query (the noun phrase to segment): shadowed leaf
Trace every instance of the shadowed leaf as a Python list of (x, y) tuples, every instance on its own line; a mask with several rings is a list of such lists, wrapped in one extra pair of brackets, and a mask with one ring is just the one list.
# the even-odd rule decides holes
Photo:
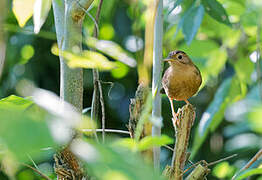
[(223, 7), (218, 1), (214, 0), (203, 0), (201, 1), (204, 6), (205, 9), (208, 14), (212, 17), (218, 21), (227, 25), (231, 26), (231, 24), (229, 20), (228, 16), (224, 8)]
[(224, 117), (224, 113), (227, 107), (231, 104), (244, 97), (246, 93), (246, 86), (240, 82), (239, 82), (238, 78), (234, 77), (232, 79), (232, 77), (227, 79), (222, 83), (218, 89), (216, 94), (213, 100), (206, 110), (203, 114), (200, 121), (198, 128), (195, 135), (192, 151), (192, 157), (196, 156), (197, 151), (200, 147), (206, 138), (209, 133), (214, 131), (220, 124), (222, 121)]
[(190, 7), (184, 15), (183, 20), (182, 30), (185, 37), (185, 39), (188, 45), (191, 43), (197, 32), (201, 24), (204, 14), (204, 9), (202, 5), (199, 6), (191, 8)]
[(0, 100), (0, 137), (1, 141), (5, 144), (8, 150), (19, 160), (25, 161), (28, 160), (27, 154), (34, 156), (39, 157), (42, 148), (54, 146), (55, 144), (45, 120), (45, 114), (43, 110), (39, 112), (39, 108), (31, 108), (33, 107), (37, 107), (31, 100), (12, 95), (4, 99)]

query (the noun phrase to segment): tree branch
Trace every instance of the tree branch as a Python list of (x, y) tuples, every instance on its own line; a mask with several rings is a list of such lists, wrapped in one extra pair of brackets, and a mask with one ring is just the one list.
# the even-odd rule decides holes
[(186, 179), (187, 180), (201, 180), (205, 179), (206, 176), (210, 171), (206, 165), (204, 165), (198, 164), (198, 165)]
[(184, 168), (187, 157), (187, 151), (189, 140), (192, 125), (193, 125), (195, 117), (195, 112), (193, 106), (189, 104), (184, 106), (180, 109), (178, 111), (178, 118), (180, 123), (179, 126), (175, 127), (176, 129), (176, 140), (174, 150), (171, 167), (169, 166), (166, 167), (164, 176), (165, 175), (170, 179), (182, 180), (183, 176)]

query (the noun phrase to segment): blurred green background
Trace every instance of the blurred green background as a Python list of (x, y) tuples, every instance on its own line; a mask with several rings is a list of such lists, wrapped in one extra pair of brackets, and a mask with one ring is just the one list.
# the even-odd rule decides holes
[[(192, 162), (204, 160), (211, 162), (236, 153), (237, 157), (213, 166), (207, 179), (229, 179), (254, 156), (257, 151), (262, 148), (262, 100), (261, 72), (262, 68), (260, 55), (261, 47), (261, 36), (262, 0), (227, 0), (197, 1), (191, 0), (187, 1), (163, 0), (164, 29), (163, 42), (163, 57), (167, 56), (169, 51), (177, 49), (185, 51), (192, 59), (199, 68), (203, 77), (203, 84), (198, 94), (189, 100), (195, 106), (197, 115), (190, 139), (190, 147)], [(143, 60), (144, 56), (146, 16), (149, 0), (105, 0), (102, 7), (98, 39), (116, 42), (132, 57), (137, 61), (138, 67), (130, 67), (121, 62), (117, 61), (119, 67), (110, 71), (104, 71), (100, 73), (101, 80), (105, 82), (113, 82), (112, 88), (107, 84), (103, 84), (106, 111), (106, 128), (127, 130), (130, 98), (133, 98), (140, 79), (147, 78), (145, 74), (138, 72), (140, 67), (144, 66)], [(4, 37), (1, 41), (6, 45), (5, 62), (0, 84), (0, 97), (5, 98), (12, 94), (19, 95), (17, 91), (17, 83), (23, 79), (31, 80), (36, 86), (53, 92), (59, 95), (59, 58), (51, 53), (51, 47), (56, 41), (53, 11), (51, 10), (39, 34), (33, 34), (33, 22), (31, 18), (24, 27), (20, 28), (12, 10), (12, 1), (7, 1), (3, 13), (5, 19), (0, 30), (4, 32)], [(171, 109), (167, 98), (164, 94), (162, 100), (163, 127), (162, 132), (170, 137), (174, 137), (174, 132), (171, 120)], [(84, 72), (84, 108), (91, 107), (93, 88), (92, 71), (87, 68)], [(36, 162), (41, 170), (49, 175), (54, 177), (52, 170), (52, 151)], [(17, 179), (42, 179), (29, 169), (21, 166), (15, 175)], [(83, 34), (86, 38), (92, 34), (94, 27), (94, 22), (86, 15), (83, 26)], [(162, 147), (161, 158), (161, 169), (171, 162), (172, 154), (170, 150)], [(94, 17), (99, 1), (95, 1), (89, 12)], [(176, 109), (183, 106), (185, 102), (175, 102)], [(6, 174), (0, 170), (0, 179), (7, 179)], [(254, 164), (255, 167), (261, 166), (261, 159)], [(254, 179), (262, 179), (258, 174)], [(17, 141), (22, 141), (17, 135)], [(116, 61), (109, 57), (110, 61)]]

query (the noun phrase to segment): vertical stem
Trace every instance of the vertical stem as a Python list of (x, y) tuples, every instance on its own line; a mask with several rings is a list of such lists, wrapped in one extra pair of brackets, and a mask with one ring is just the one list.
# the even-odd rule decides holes
[(4, 65), (6, 49), (6, 42), (4, 32), (4, 27), (3, 29), (5, 19), (6, 7), (6, 0), (1, 0), (0, 3), (0, 7), (3, 7), (3, 11), (4, 11), (0, 17), (0, 80), (1, 78), (1, 77)]
[[(161, 134), (161, 126), (162, 122), (161, 111), (161, 106), (160, 85), (161, 79), (162, 65), (161, 61), (162, 57), (162, 46), (163, 26), (163, 17), (162, 13), (163, 9), (163, 0), (155, 0), (155, 3), (158, 5), (157, 10), (155, 21), (154, 30), (154, 36), (153, 57), (153, 68), (152, 89), (153, 102), (152, 111), (152, 118), (153, 118), (159, 122), (154, 124), (153, 123), (152, 132), (152, 136), (160, 136)], [(155, 147), (154, 149), (153, 147), (154, 167), (159, 170), (160, 164), (160, 147)]]
[[(82, 34), (81, 30), (82, 26), (82, 20), (78, 21), (73, 21), (71, 14), (71, 7), (73, 0), (53, 0), (53, 6), (55, 21), (56, 30), (57, 38), (58, 45), (62, 50), (73, 51), (73, 48), (79, 52), (81, 51)], [(83, 72), (81, 68), (75, 69), (70, 69), (64, 61), (64, 57), (60, 56), (60, 97), (64, 100), (70, 103), (77, 108), (80, 113), (82, 111), (83, 85)]]
[[(105, 109), (103, 96), (101, 82), (100, 84), (99, 77), (99, 73), (97, 69), (93, 69), (93, 81), (94, 87), (92, 103), (91, 118), (96, 121), (98, 119), (99, 101), (100, 100), (101, 107), (102, 111), (102, 137), (103, 143), (105, 140)], [(100, 0), (100, 2), (96, 13), (96, 17), (95, 20), (98, 25), (99, 23), (99, 19), (102, 6), (103, 2), (103, 0)], [(98, 31), (97, 26), (95, 26), (94, 33), (93, 37), (94, 36), (96, 39), (98, 36)], [(98, 140), (97, 135), (95, 133), (95, 136), (98, 142)]]
[[(67, 64), (62, 60), (61, 63), (61, 73), (60, 95), (62, 99), (70, 103), (74, 106), (76, 107), (79, 112), (82, 112), (83, 104), (83, 71), (81, 68), (77, 68), (73, 69), (69, 68)], [(75, 0), (66, 0), (65, 3), (65, 10), (64, 33), (64, 40), (62, 43), (62, 50), (71, 51), (79, 54), (82, 49), (82, 20), (75, 21), (72, 17), (72, 4)]]
[(262, 99), (262, 92), (261, 77), (261, 66), (260, 62), (261, 58), (260, 41), (261, 25), (260, 19), (259, 18), (257, 25), (257, 35), (256, 40), (257, 48), (256, 53), (257, 51), (257, 55), (256, 59), (257, 57), (256, 66), (257, 76), (257, 80), (259, 88), (259, 93), (261, 101)]

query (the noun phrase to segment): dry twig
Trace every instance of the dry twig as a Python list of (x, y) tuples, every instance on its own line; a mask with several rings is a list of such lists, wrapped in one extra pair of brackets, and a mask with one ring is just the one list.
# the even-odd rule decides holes
[(35, 168), (27, 164), (23, 163), (21, 163), (22, 165), (27, 167), (31, 169), (37, 173), (42, 177), (47, 180), (52, 180), (50, 178)]
[(232, 180), (233, 180), (243, 171), (247, 169), (255, 162), (262, 156), (262, 149), (260, 149), (250, 161), (242, 168), (232, 177)]

